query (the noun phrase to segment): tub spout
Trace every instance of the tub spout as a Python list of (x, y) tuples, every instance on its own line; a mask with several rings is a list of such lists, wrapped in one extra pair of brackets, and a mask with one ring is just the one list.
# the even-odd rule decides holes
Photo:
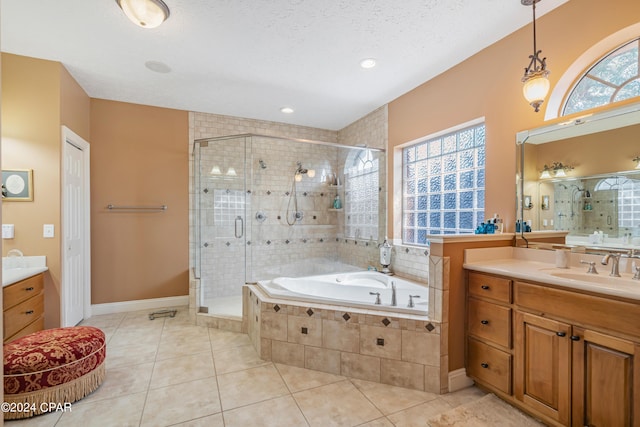
[(379, 305), (381, 304), (380, 293), (378, 292), (369, 292), (370, 295), (376, 295), (375, 305)]
[(397, 306), (396, 291), (396, 287), (394, 282), (392, 280), (391, 284), (392, 290), (392, 295), (391, 306)]

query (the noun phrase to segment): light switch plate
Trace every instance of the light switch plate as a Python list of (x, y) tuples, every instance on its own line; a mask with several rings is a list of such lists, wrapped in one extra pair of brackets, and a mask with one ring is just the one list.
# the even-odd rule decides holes
[(2, 224), (2, 238), (5, 239), (13, 239), (15, 236), (15, 231), (14, 224)]
[(44, 224), (43, 227), (43, 237), (46, 238), (54, 238), (54, 224)]

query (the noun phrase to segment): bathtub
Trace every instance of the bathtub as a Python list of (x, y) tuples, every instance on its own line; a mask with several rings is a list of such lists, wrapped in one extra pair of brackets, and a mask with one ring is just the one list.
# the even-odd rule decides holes
[[(344, 273), (319, 275), (295, 278), (289, 277), (280, 277), (269, 280), (258, 281), (256, 285), (272, 298), (343, 306), (364, 308), (373, 310), (397, 312), (424, 315), (428, 315), (428, 287), (394, 276), (389, 276), (373, 271), (361, 271)], [(396, 306), (391, 306), (392, 296), (392, 282), (396, 287)], [(414, 308), (408, 307), (409, 295), (414, 297)], [(376, 296), (371, 293), (380, 293), (381, 304), (375, 304)]]

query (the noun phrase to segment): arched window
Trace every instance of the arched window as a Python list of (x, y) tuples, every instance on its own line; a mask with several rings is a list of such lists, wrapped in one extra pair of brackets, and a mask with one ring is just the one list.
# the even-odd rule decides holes
[(345, 237), (378, 240), (379, 208), (379, 160), (370, 149), (366, 149), (354, 150), (347, 157), (344, 168), (345, 186)]
[(567, 115), (635, 97), (640, 96), (639, 52), (640, 38), (629, 42), (606, 55), (587, 71), (574, 87), (567, 99), (562, 114)]

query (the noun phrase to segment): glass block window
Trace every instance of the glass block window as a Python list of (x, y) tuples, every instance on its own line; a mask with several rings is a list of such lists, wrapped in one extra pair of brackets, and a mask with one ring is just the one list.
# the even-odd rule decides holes
[(344, 203), (345, 215), (345, 237), (378, 240), (379, 208), (379, 161), (371, 150), (365, 149), (351, 152), (347, 158), (344, 169), (345, 183), (345, 199)]
[(484, 219), (485, 177), (485, 125), (483, 123), (435, 138), (419, 142), (403, 149), (403, 244), (427, 245), (427, 234), (458, 234), (473, 233), (475, 229)]
[(618, 201), (618, 228), (629, 228), (637, 227), (640, 222), (640, 180), (623, 177), (618, 177), (614, 178), (607, 178), (600, 181), (595, 186), (594, 191), (609, 190), (616, 190)]
[(635, 97), (640, 96), (639, 54), (638, 54), (640, 39), (636, 39), (609, 53), (588, 70), (578, 82), (569, 95), (562, 114), (567, 115)]

